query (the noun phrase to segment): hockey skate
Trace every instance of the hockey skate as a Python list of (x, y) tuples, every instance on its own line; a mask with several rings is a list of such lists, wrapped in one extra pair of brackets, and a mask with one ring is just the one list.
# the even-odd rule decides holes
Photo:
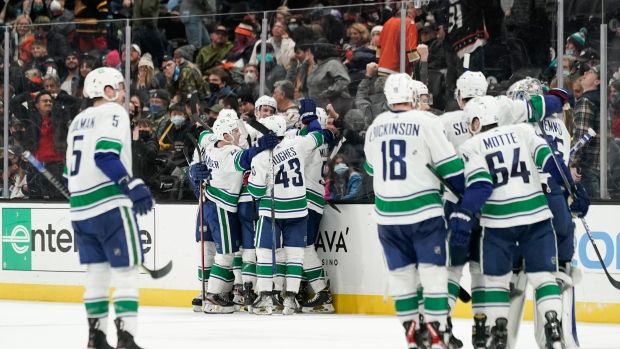
[(304, 281), (303, 280), (300, 284), (300, 288), (298, 294), (297, 292), (296, 298), (298, 302), (300, 305), (306, 302), (308, 282)]
[(232, 294), (232, 302), (234, 303), (234, 307), (235, 311), (240, 311), (242, 305), (243, 306), (244, 305), (243, 298), (243, 285), (239, 284), (235, 284), (233, 287)]
[(261, 291), (259, 296), (252, 305), (252, 313), (258, 315), (271, 315), (273, 311), (273, 297), (272, 292), (268, 291)]
[(490, 336), (490, 328), (486, 324), (487, 317), (483, 314), (475, 314), (474, 319), (474, 326), (472, 326), (472, 343), (475, 349), (487, 349), (487, 342)]
[(116, 349), (143, 349), (135, 343), (133, 335), (128, 332), (124, 330), (124, 324), (121, 318), (118, 318), (114, 320), (117, 330), (117, 334), (118, 340)]
[(297, 294), (293, 292), (289, 291), (287, 291), (284, 298), (283, 305), (284, 307), (282, 313), (284, 315), (291, 315), (299, 311), (299, 305), (296, 298)]
[(213, 294), (209, 293), (205, 299), (204, 309), (204, 313), (213, 314), (227, 314), (234, 313), (235, 309), (235, 304), (230, 301), (228, 293)]
[(88, 318), (89, 326), (89, 340), (87, 348), (90, 349), (115, 349), (109, 345), (106, 338), (106, 334), (99, 330), (99, 323), (100, 325), (99, 319), (93, 318)]
[(250, 313), (252, 312), (252, 306), (255, 301), (257, 297), (253, 290), (253, 287), (251, 282), (248, 282), (244, 283), (243, 297), (244, 305), (244, 311), (246, 311)]
[(192, 300), (192, 307), (194, 312), (202, 312), (203, 310), (203, 297), (202, 292)]
[(272, 293), (273, 313), (274, 314), (282, 314), (282, 312), (284, 308), (284, 300), (282, 296), (281, 291), (273, 290)]
[(463, 347), (463, 345), (462, 341), (458, 339), (453, 335), (452, 330), (453, 326), (452, 325), (451, 317), (449, 316), (448, 315), (447, 322), (447, 331), (450, 332), (449, 347), (451, 349), (459, 349)]
[(333, 304), (333, 299), (330, 290), (330, 281), (327, 281), (326, 287), (322, 290), (316, 293), (314, 297), (311, 299), (302, 303), (301, 306), (301, 313), (326, 313), (330, 314), (335, 312)]
[(430, 336), (430, 344), (429, 349), (449, 349), (447, 343), (449, 343), (450, 333), (449, 331), (439, 331), (439, 322), (433, 322), (431, 323), (426, 323), (426, 327)]
[(491, 343), (490, 348), (495, 349), (506, 349), (507, 347), (508, 334), (507, 329), (507, 318), (499, 318), (495, 320), (497, 325), (491, 328)]
[(564, 347), (562, 340), (561, 326), (560, 322), (557, 317), (557, 313), (554, 311), (549, 311), (545, 313), (545, 319), (547, 320), (547, 324), (545, 324), (546, 346), (546, 349), (563, 349)]
[(405, 333), (408, 346), (408, 349), (427, 349), (426, 345), (423, 344), (420, 338), (420, 330), (416, 328), (416, 321), (407, 321), (402, 324), (405, 329)]

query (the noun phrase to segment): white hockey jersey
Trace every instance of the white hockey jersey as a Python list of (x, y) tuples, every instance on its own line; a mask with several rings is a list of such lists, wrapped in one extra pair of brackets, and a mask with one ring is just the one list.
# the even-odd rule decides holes
[(425, 165), (429, 164), (436, 168), (443, 178), (449, 178), (463, 173), (463, 163), (458, 157), (454, 148), (447, 139), (441, 119), (427, 112), (413, 110), (404, 112), (384, 112), (375, 119), (368, 129), (366, 136), (364, 149), (366, 157), (365, 169), (369, 174), (374, 176), (373, 181), (376, 198), (373, 217), (378, 224), (391, 225), (414, 224), (444, 214), (441, 197), (440, 182)]
[(493, 183), (493, 192), (482, 208), (480, 224), (484, 227), (500, 228), (517, 226), (535, 223), (552, 217), (547, 201), (541, 190), (541, 186), (537, 168), (541, 168), (551, 155), (551, 151), (544, 140), (536, 135), (531, 125), (522, 123), (521, 124), (498, 127), (476, 135), (461, 146), (461, 155), (465, 163), (465, 175), (467, 188), (477, 181), (487, 181)]
[(443, 122), (447, 137), (450, 142), (453, 146), (459, 155), (459, 149), (462, 143), (471, 138), (471, 134), (469, 132), (469, 121), (463, 110), (458, 110), (460, 111), (456, 111), (445, 113), (440, 116), (441, 121)]
[(231, 144), (227, 144), (221, 147), (217, 147), (218, 141), (204, 148), (205, 153), (203, 157), (203, 162), (212, 170), (211, 174), (212, 178), (207, 189), (207, 198), (213, 202), (219, 207), (230, 212), (237, 212), (237, 207), (243, 182), (243, 169), (240, 165), (241, 154), (245, 151), (237, 146)]
[[(307, 160), (314, 150), (322, 146), (324, 142), (322, 134), (313, 132), (306, 136), (286, 136), (273, 150), (273, 160), (275, 215), (277, 219), (303, 217), (307, 215), (308, 203), (306, 197), (307, 182), (305, 174)], [(271, 212), (271, 190), (269, 160), (270, 151), (264, 151), (252, 159), (252, 171), (250, 175), (248, 189), (253, 196), (261, 200), (259, 207), (259, 215), (270, 216)]]
[[(571, 136), (564, 123), (562, 117), (558, 118), (556, 113), (542, 120), (542, 124), (551, 144), (555, 147), (557, 155), (561, 156), (566, 166), (568, 166), (571, 144)], [(539, 170), (541, 181), (550, 181), (551, 176), (540, 169)], [(535, 131), (540, 137), (544, 137), (538, 124), (537, 124), (533, 124)]]
[(114, 153), (119, 155), (120, 160), (130, 176), (132, 176), (132, 163), (131, 134), (130, 123), (128, 114), (122, 106), (116, 103), (111, 102), (84, 110), (71, 123), (67, 137), (66, 168), (65, 175), (68, 179), (68, 188), (71, 194), (70, 205), (70, 216), (72, 220), (82, 220), (94, 217), (117, 207), (132, 207), (132, 201), (120, 191), (118, 185), (110, 180), (97, 166), (95, 162), (95, 155), (102, 153)]

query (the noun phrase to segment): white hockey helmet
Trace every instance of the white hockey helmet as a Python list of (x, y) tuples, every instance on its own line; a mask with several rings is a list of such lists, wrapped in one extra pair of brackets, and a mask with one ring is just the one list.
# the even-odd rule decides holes
[(387, 103), (390, 108), (393, 108), (393, 104), (404, 103), (413, 103), (413, 99), (414, 89), (411, 77), (404, 73), (399, 73), (397, 74), (392, 74), (388, 76), (385, 82), (384, 89), (384, 93), (386, 97)]
[(455, 99), (459, 100), (459, 93), (460, 95), (460, 100), (464, 99), (485, 96), (487, 92), (488, 83), (485, 77), (481, 72), (476, 72), (468, 71), (464, 73), (457, 79), (455, 93)]
[(286, 120), (282, 116), (276, 115), (268, 117), (259, 119), (258, 121), (270, 130), (274, 132), (278, 137), (284, 137), (287, 127), (286, 126)]
[[(118, 70), (108, 67), (104, 67), (93, 70), (85, 77), (83, 93), (85, 97), (92, 99), (101, 97), (109, 101), (115, 101), (118, 97), (120, 89), (119, 83), (124, 83), (124, 77)], [(105, 87), (109, 86), (116, 91), (115, 97), (110, 99), (105, 94)]]
[(255, 106), (255, 113), (257, 114), (261, 107), (264, 106), (268, 106), (274, 108), (274, 115), (277, 110), (277, 104), (274, 98), (270, 96), (266, 95), (262, 95), (264, 96), (259, 97), (254, 104)]
[(529, 77), (525, 77), (527, 78), (518, 81), (511, 85), (506, 93), (507, 97), (513, 100), (520, 100), (525, 99), (525, 93), (527, 92), (530, 96), (537, 95), (543, 95), (543, 90), (542, 83), (537, 79)]
[(413, 83), (413, 87), (416, 98), (418, 98), (423, 95), (429, 95), (429, 91), (427, 86), (423, 83), (421, 81), (413, 80), (412, 83)]
[(325, 127), (327, 125), (328, 117), (327, 113), (325, 109), (320, 107), (317, 107), (316, 110), (316, 114), (318, 118), (318, 121), (321, 126), (321, 127)]
[(218, 140), (222, 140), (226, 141), (223, 135), (227, 134), (233, 137), (233, 131), (239, 127), (237, 120), (232, 119), (228, 118), (219, 118), (214, 122), (213, 131), (216, 136)]
[[(478, 134), (482, 128), (482, 127), (494, 124), (498, 124), (500, 109), (497, 99), (491, 96), (484, 96), (482, 97), (477, 97), (468, 102), (464, 110), (465, 115), (467, 115), (469, 124), (469, 129), (472, 134)], [(472, 125), (475, 119), (477, 118), (480, 124), (477, 130), (474, 130)]]
[(234, 120), (239, 120), (239, 118), (237, 114), (234, 110), (230, 109), (223, 109), (219, 112), (218, 116), (218, 120), (220, 118), (226, 118)]

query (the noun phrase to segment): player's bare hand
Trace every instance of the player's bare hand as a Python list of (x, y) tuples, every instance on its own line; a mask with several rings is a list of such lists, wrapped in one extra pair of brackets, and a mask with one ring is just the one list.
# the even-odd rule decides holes
[(578, 173), (576, 168), (572, 167), (570, 169), (571, 175), (573, 178), (575, 183), (581, 182), (580, 181), (581, 179), (581, 175)]

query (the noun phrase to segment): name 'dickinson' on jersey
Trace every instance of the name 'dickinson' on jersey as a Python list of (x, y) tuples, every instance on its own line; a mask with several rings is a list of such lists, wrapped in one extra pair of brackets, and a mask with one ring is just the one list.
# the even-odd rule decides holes
[(512, 144), (516, 144), (519, 142), (516, 136), (513, 132), (509, 132), (511, 133), (497, 135), (488, 137), (483, 140), (486, 149), (488, 149), (502, 146)]
[(419, 124), (407, 123), (387, 123), (374, 126), (371, 132), (369, 141), (373, 141), (375, 137), (376, 138), (393, 135), (419, 136), (420, 126)]

